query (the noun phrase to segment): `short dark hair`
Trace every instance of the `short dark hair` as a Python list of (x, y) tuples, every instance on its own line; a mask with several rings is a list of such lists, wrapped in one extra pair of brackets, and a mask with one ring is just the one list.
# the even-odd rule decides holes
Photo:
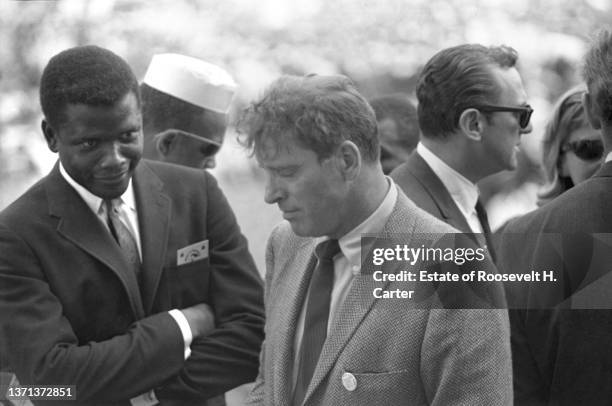
[[(417, 112), (416, 107), (405, 94), (394, 93), (392, 94), (380, 96), (370, 99), (369, 103), (375, 112), (377, 120), (380, 121), (386, 118), (390, 118), (396, 122), (398, 131), (399, 141), (408, 148), (415, 148), (419, 140), (419, 132)], [(384, 143), (383, 138), (380, 143)]]
[(498, 66), (504, 68), (514, 68), (519, 55), (513, 48), (506, 46), (499, 46), (487, 47), (477, 44), (464, 44), (445, 49), (437, 53), (427, 62), (417, 81), (418, 115), (420, 128), (424, 137), (445, 137), (457, 130), (460, 116), (464, 110), (479, 104), (494, 103), (499, 96), (499, 87), (491, 73), (491, 66)]
[(264, 139), (273, 139), (279, 148), (283, 140), (292, 137), (302, 146), (313, 150), (320, 160), (327, 158), (333, 154), (342, 142), (349, 139), (358, 147), (364, 161), (377, 162), (379, 157), (379, 145), (375, 113), (364, 97), (358, 92), (350, 79), (340, 75), (329, 76), (317, 75), (297, 76), (285, 75), (273, 82), (260, 100), (254, 102), (245, 109), (238, 123), (238, 130), (241, 135), (241, 143), (255, 153), (260, 152)]
[(136, 97), (140, 106), (140, 98), (137, 80), (129, 65), (120, 57), (109, 50), (93, 45), (88, 45), (67, 49), (52, 57), (43, 71), (40, 84), (40, 103), (46, 119), (52, 126), (60, 126), (63, 122), (63, 115), (65, 108), (68, 104), (83, 104), (95, 106), (112, 106), (131, 91)]
[(583, 71), (583, 75), (589, 91), (600, 110), (602, 118), (607, 123), (612, 122), (612, 33), (607, 30), (601, 30), (596, 36), (589, 50), (586, 55)]
[[(145, 129), (150, 128), (158, 132), (171, 128), (193, 133), (195, 128), (199, 129), (197, 135), (207, 138), (210, 136), (209, 132), (214, 130), (208, 124), (207, 116), (217, 115), (221, 114), (203, 108), (158, 90), (142, 82), (140, 89), (142, 100), (142, 104), (143, 124)], [(145, 134), (145, 137), (150, 136), (155, 134)], [(201, 127), (203, 122), (205, 128)]]

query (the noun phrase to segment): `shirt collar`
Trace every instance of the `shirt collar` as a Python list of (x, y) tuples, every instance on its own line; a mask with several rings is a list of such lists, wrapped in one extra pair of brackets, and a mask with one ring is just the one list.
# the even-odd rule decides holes
[(381, 232), (389, 218), (395, 206), (397, 199), (398, 193), (396, 185), (390, 177), (386, 177), (388, 188), (387, 192), (381, 203), (371, 215), (353, 229), (339, 239), (339, 245), (343, 255), (347, 258), (349, 265), (354, 269), (360, 269), (361, 263), (361, 238), (362, 234), (377, 233)]
[(612, 152), (611, 152), (606, 156), (605, 161), (606, 163), (612, 161)]
[(419, 142), (416, 149), (418, 154), (421, 156), (444, 185), (453, 199), (457, 204), (462, 212), (467, 216), (473, 212), (478, 199), (479, 193), (478, 187), (458, 172), (449, 166), (424, 145)]
[[(102, 206), (103, 200), (102, 198), (95, 195), (74, 180), (67, 172), (60, 161), (59, 164), (59, 169), (62, 176), (67, 182), (81, 197), (92, 211), (97, 214)], [(134, 194), (132, 186), (132, 179), (130, 178), (128, 186), (125, 191), (120, 197), (121, 201), (134, 211), (136, 211)]]

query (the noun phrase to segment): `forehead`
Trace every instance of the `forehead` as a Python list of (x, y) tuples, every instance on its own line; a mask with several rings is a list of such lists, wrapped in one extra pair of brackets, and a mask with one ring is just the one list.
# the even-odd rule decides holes
[(81, 103), (75, 104), (69, 104), (65, 107), (64, 114), (64, 122), (62, 127), (69, 127), (75, 129), (85, 129), (90, 128), (109, 129), (117, 126), (130, 125), (138, 125), (141, 119), (140, 108), (136, 96), (130, 92), (114, 104), (107, 106), (90, 105)]
[(517, 69), (513, 67), (509, 68), (504, 68), (497, 66), (492, 66), (491, 69), (492, 76), (497, 83), (499, 91), (498, 98), (498, 103), (503, 104), (518, 105), (527, 103), (527, 96), (523, 84), (522, 79)]
[(292, 165), (298, 165), (302, 164), (307, 160), (313, 156), (316, 160), (316, 155), (314, 151), (304, 147), (299, 144), (292, 135), (284, 134), (287, 136), (276, 139), (269, 136), (263, 138), (256, 143), (255, 148), (255, 153), (257, 160), (262, 167), (267, 168), (273, 168)]

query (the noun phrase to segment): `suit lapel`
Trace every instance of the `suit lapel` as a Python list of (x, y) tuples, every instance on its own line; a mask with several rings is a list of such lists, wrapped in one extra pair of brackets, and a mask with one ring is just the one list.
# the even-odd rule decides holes
[[(371, 310), (379, 299), (375, 298), (372, 293), (375, 288), (386, 288), (391, 282), (380, 283), (373, 280), (372, 274), (374, 270), (369, 262), (362, 266), (361, 274), (355, 277), (345, 300), (335, 317), (335, 322), (323, 346), (319, 360), (314, 372), (311, 382), (305, 396), (305, 402), (323, 381), (334, 365), (342, 351), (360, 325), (362, 321)], [(382, 237), (400, 233), (410, 235), (404, 242), (409, 245), (412, 239), (412, 235), (415, 231), (415, 218), (405, 209), (411, 204), (398, 187), (398, 199), (390, 216), (381, 233)], [(386, 273), (395, 273), (401, 266), (401, 262), (388, 262), (382, 270)]]
[(117, 245), (108, 231), (78, 194), (63, 178), (60, 173), (58, 164), (56, 164), (46, 181), (46, 189), (48, 198), (50, 215), (60, 218), (57, 229), (60, 234), (77, 246), (107, 266), (119, 279), (124, 287), (129, 299), (133, 313), (136, 319), (141, 319), (144, 315), (141, 298), (136, 275), (132, 272), (118, 245)]
[[(288, 252), (296, 252), (295, 257), (285, 263), (282, 267), (282, 271), (285, 276), (286, 280), (280, 282), (274, 289), (284, 289), (289, 294), (280, 294), (282, 298), (275, 310), (273, 331), (279, 331), (276, 335), (277, 339), (270, 348), (273, 350), (273, 361), (270, 365), (279, 365), (273, 372), (273, 385), (272, 392), (274, 396), (273, 403), (281, 405), (291, 403), (293, 384), (292, 380), (293, 362), (295, 356), (293, 347), (298, 319), (304, 304), (304, 300), (315, 264), (314, 249), (316, 240), (310, 239), (306, 241), (299, 240), (300, 245), (295, 251), (289, 248)], [(290, 292), (297, 292), (295, 295)]]
[(141, 161), (136, 170), (133, 179), (136, 203), (138, 215), (142, 250), (142, 292), (145, 314), (150, 314), (155, 296), (159, 283), (166, 255), (169, 226), (170, 222), (171, 204), (169, 197), (163, 192), (163, 183), (152, 171), (145, 161)]
[(435, 203), (444, 221), (460, 231), (468, 233), (472, 231), (465, 218), (459, 209), (446, 188), (442, 182), (420, 155), (414, 152), (407, 162), (409, 170), (431, 197)]

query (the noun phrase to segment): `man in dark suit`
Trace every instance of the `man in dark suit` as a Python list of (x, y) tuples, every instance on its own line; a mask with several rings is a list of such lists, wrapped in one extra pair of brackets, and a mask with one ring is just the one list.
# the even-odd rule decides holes
[(515, 309), (511, 314), (515, 402), (519, 405), (609, 405), (612, 401), (612, 347), (609, 342), (612, 335), (612, 274), (610, 270), (612, 262), (612, 211), (609, 206), (612, 201), (612, 44), (612, 34), (605, 30), (596, 39), (586, 56), (583, 75), (589, 91), (583, 96), (585, 110), (593, 128), (601, 130), (605, 149), (605, 164), (592, 178), (580, 184), (533, 212), (509, 224), (500, 240), (499, 268), (503, 272), (549, 271), (554, 273), (554, 281), (519, 289), (508, 289)]
[[(379, 283), (373, 275), (372, 263), (362, 259), (362, 235), (369, 234), (380, 236), (399, 235), (402, 243), (414, 247), (425, 247), (423, 237), (435, 246), (447, 232), (454, 236), (456, 230), (415, 206), (382, 171), (376, 118), (372, 109), (347, 77), (310, 75), (303, 77), (285, 76), (274, 82), (261, 98), (247, 109), (240, 126), (267, 176), (265, 199), (268, 204), (277, 204), (286, 221), (275, 228), (269, 240), (266, 258), (266, 336), (262, 351), (260, 370), (251, 398), (252, 405), (398, 405), (402, 404), (461, 405), (472, 404), (511, 405), (509, 337), (507, 311), (460, 308), (444, 309), (435, 301), (462, 297), (461, 290), (441, 290), (428, 297), (421, 285), (413, 290), (423, 299), (383, 297), (382, 291), (410, 289), (405, 282)], [(384, 273), (395, 274), (408, 265), (390, 260), (380, 268)], [(503, 298), (503, 293), (491, 284), (493, 299)], [(482, 269), (493, 269), (491, 262), (483, 254)], [(417, 272), (426, 269), (423, 262), (409, 268)], [(386, 244), (383, 237), (375, 242)]]
[(140, 87), (143, 105), (144, 158), (188, 166), (196, 168), (211, 169), (216, 166), (215, 156), (220, 149), (223, 142), (226, 129), (227, 115), (236, 87), (233, 78), (222, 68), (202, 60), (178, 54), (159, 54), (153, 56)]
[(78, 404), (156, 404), (179, 400), (184, 403), (212, 397), (255, 378), (263, 323), (261, 281), (229, 205), (212, 176), (202, 171), (140, 160), (142, 148), (140, 101), (137, 81), (127, 63), (108, 50), (93, 46), (71, 48), (53, 57), (42, 73), (40, 95), (44, 118), (41, 126), (50, 150), (59, 154), (59, 160), (52, 171), (0, 214), (0, 350), (23, 385), (73, 385)]
[[(177, 164), (199, 169), (213, 169), (216, 165), (216, 156), (220, 149), (224, 139), (226, 129), (227, 115), (236, 87), (233, 78), (222, 68), (202, 60), (178, 54), (158, 54), (153, 56), (140, 87), (142, 100), (143, 138), (143, 158)], [(225, 405), (225, 397), (221, 395), (215, 398), (208, 399), (207, 405), (214, 406)], [(244, 388), (238, 391), (244, 394), (248, 391)]]
[(405, 163), (392, 172), (391, 176), (402, 189), (418, 206), (463, 232), (485, 233), (489, 250), (494, 249), (488, 239), (490, 232), (484, 209), (480, 203), (477, 182), (485, 177), (500, 171), (516, 169), (517, 153), (521, 135), (532, 131), (529, 121), (532, 110), (527, 103), (520, 75), (515, 67), (517, 56), (516, 50), (505, 46), (488, 48), (480, 45), (465, 44), (445, 49), (439, 52), (428, 61), (420, 75), (417, 83), (418, 117), (422, 135), (416, 150)]

